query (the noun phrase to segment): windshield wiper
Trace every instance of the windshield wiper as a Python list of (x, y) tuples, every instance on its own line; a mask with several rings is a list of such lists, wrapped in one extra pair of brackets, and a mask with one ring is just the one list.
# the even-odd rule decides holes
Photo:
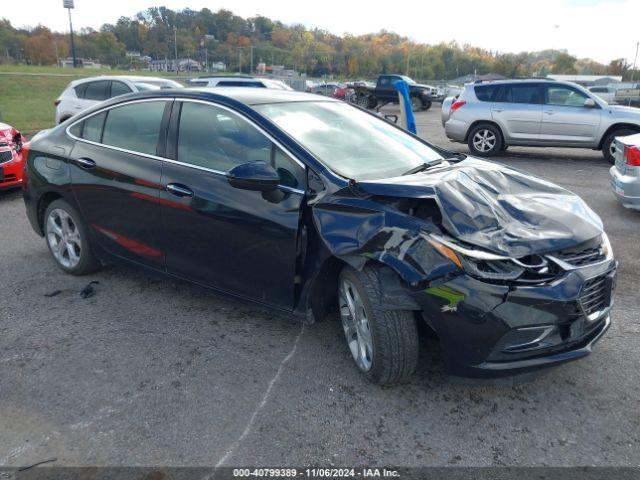
[(408, 175), (414, 174), (428, 169), (443, 162), (445, 160), (443, 159), (440, 159), (419, 165), (402, 174), (403, 176)]

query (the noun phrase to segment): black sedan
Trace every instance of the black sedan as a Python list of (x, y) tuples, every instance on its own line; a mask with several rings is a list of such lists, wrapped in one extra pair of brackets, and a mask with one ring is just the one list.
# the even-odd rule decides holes
[(120, 261), (184, 279), (312, 321), (339, 315), (354, 362), (369, 380), (383, 384), (400, 381), (412, 375), (418, 359), (418, 322), (425, 322), (440, 338), (446, 369), (452, 374), (483, 377), (509, 375), (555, 365), (587, 355), (609, 326), (616, 263), (600, 219), (579, 197), (555, 185), (522, 172), (440, 149), (374, 114), (335, 100), (297, 92), (231, 88), (215, 93), (205, 89), (158, 91), (124, 96), (105, 102), (34, 138), (30, 144), (24, 189), (28, 217), (35, 231), (44, 237), (55, 261), (66, 272), (81, 276), (107, 262)]

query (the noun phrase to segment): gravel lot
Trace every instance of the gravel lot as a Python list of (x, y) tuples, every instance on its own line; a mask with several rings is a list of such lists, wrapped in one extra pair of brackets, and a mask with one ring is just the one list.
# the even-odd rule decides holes
[[(303, 325), (203, 289), (116, 266), (85, 278), (66, 276), (55, 266), (43, 242), (28, 225), (20, 192), (0, 193), (1, 240), (0, 265), (0, 465), (20, 466), (57, 456), (56, 465), (350, 465), (437, 466), (544, 465), (640, 465), (640, 358), (638, 314), (640, 275), (638, 237), (640, 213), (619, 208), (609, 190), (608, 167), (598, 152), (580, 150), (511, 148), (498, 160), (565, 186), (582, 196), (604, 221), (621, 266), (612, 327), (590, 357), (525, 381), (464, 381), (444, 376), (437, 343), (423, 338), (421, 364), (412, 384), (386, 389), (368, 384), (354, 368), (338, 322)], [(438, 144), (466, 152), (466, 146), (449, 144), (440, 124), (438, 104), (417, 118), (421, 134)], [(77, 293), (91, 280), (98, 280), (96, 296), (83, 301)], [(51, 298), (44, 295), (56, 290), (63, 292)]]

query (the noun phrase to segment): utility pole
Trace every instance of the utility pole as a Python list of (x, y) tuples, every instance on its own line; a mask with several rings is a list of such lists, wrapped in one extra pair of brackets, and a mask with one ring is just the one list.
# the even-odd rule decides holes
[(253, 64), (254, 66), (253, 51), (254, 47), (252, 44), (250, 47), (250, 74), (253, 75)]
[(75, 47), (73, 30), (72, 21), (71, 11), (74, 7), (74, 0), (63, 0), (63, 7), (67, 9), (69, 18), (70, 30), (70, 40), (72, 52), (73, 62), (73, 67), (76, 68), (77, 66), (77, 60)]
[(411, 47), (409, 47), (407, 51), (407, 55), (406, 70), (405, 75), (409, 76), (410, 60), (411, 51)]
[(242, 47), (238, 47), (239, 62), (238, 67), (238, 73), (241, 74), (242, 72)]
[(173, 29), (174, 31), (174, 44), (175, 62), (176, 76), (180, 75), (179, 74), (178, 54), (177, 41), (177, 28), (175, 25)]
[[(633, 84), (635, 76), (635, 72), (637, 59), (638, 55), (638, 49), (640, 45), (640, 42), (637, 42), (636, 47), (636, 51), (633, 64), (631, 76), (630, 80), (632, 84)], [(631, 104), (631, 95), (629, 98), (628, 106), (632, 105)], [(631, 88), (633, 88), (633, 85), (631, 85)]]

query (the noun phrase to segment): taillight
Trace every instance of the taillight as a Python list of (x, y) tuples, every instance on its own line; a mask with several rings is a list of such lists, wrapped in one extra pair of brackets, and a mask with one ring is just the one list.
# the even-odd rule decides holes
[(627, 165), (632, 166), (640, 166), (640, 149), (636, 146), (624, 146), (624, 158)]
[(58, 99), (54, 101), (54, 106), (56, 106), (57, 107), (61, 102), (62, 101)]
[(450, 108), (450, 113), (452, 113), (466, 104), (466, 102), (461, 100), (457, 100), (453, 102)]

